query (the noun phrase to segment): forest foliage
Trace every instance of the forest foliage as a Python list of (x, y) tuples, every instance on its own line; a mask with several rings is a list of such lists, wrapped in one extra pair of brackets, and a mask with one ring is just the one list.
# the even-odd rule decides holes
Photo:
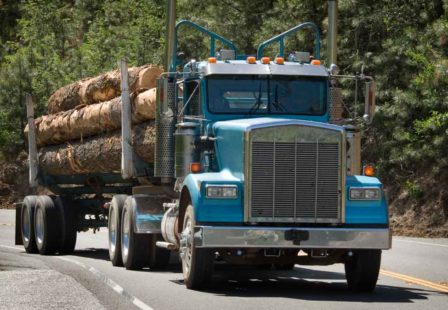
[[(338, 64), (344, 74), (354, 74), (364, 68), (364, 72), (375, 77), (378, 91), (376, 117), (365, 138), (364, 159), (377, 165), (382, 178), (390, 185), (402, 184), (413, 188), (418, 185), (419, 170), (435, 178), (448, 176), (448, 0), (381, 0), (377, 1), (359, 0), (339, 0)], [(131, 65), (162, 62), (165, 30), (165, 0), (0, 0), (0, 156), (7, 158), (13, 156), (26, 146), (22, 130), (26, 121), (24, 103), (25, 93), (32, 93), (39, 114), (44, 113), (48, 97), (58, 88), (70, 82), (116, 68), (118, 59), (125, 57)], [(324, 52), (326, 48), (327, 16), (327, 3), (323, 0), (254, 0), (250, 1), (240, 0), (178, 0), (178, 19), (190, 19), (234, 41), (242, 53), (254, 54), (259, 43), (302, 22), (313, 21), (320, 27)], [(206, 40), (195, 32), (183, 31), (180, 47), (188, 57), (206, 56)], [(309, 49), (312, 44), (310, 33), (305, 32), (287, 40), (287, 48), (298, 50)]]

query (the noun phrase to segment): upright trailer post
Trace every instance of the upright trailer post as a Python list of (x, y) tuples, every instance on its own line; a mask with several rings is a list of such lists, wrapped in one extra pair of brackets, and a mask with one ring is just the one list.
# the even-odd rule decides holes
[(128, 71), (126, 60), (123, 59), (119, 61), (120, 72), (121, 74), (121, 90), (122, 112), (121, 118), (122, 136), (122, 150), (121, 167), (121, 171), (123, 179), (128, 179), (133, 177), (134, 175), (132, 143), (131, 129), (132, 123), (131, 125), (132, 120), (130, 98), (129, 92)]
[(27, 94), (26, 99), (27, 117), (29, 130), (28, 135), (29, 162), (29, 184), (31, 188), (36, 188), (38, 184), (37, 179), (38, 168), (37, 165), (38, 162), (37, 157), (36, 132), (36, 129), (34, 119), (34, 110), (32, 98), (31, 94)]

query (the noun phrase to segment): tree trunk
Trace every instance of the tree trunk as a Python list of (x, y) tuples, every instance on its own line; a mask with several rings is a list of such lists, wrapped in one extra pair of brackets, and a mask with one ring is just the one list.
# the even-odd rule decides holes
[[(73, 140), (77, 140), (117, 129), (121, 127), (121, 97), (117, 97), (112, 100), (91, 105), (85, 106), (79, 106), (78, 108), (62, 112), (55, 114), (45, 115), (36, 119), (36, 140), (38, 146), (57, 144)], [(156, 89), (154, 88), (131, 97), (132, 111), (132, 123), (135, 124), (141, 123), (155, 118)], [(24, 132), (28, 133), (28, 127), (26, 127)]]
[[(116, 131), (100, 136), (96, 136), (73, 143), (69, 143), (42, 148), (39, 153), (39, 167), (45, 173), (51, 175), (66, 175), (92, 173), (101, 173), (120, 172), (121, 168), (121, 131)], [(133, 151), (143, 160), (149, 163), (153, 163), (154, 159), (155, 132), (154, 121), (149, 121), (133, 127)]]
[[(59, 89), (49, 98), (48, 107), (48, 113), (52, 114), (73, 109), (80, 105), (87, 105), (110, 100), (120, 95), (120, 72), (116, 70), (95, 77), (82, 80), (65, 86)], [(163, 71), (160, 67), (153, 65), (145, 65), (147, 66), (129, 68), (129, 87), (130, 92), (139, 92), (156, 87), (156, 80)]]

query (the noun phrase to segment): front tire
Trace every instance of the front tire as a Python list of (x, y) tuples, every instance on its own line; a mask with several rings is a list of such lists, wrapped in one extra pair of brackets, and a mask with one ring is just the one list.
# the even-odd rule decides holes
[(38, 253), (37, 248), (35, 240), (35, 230), (34, 221), (35, 209), (37, 202), (37, 196), (26, 196), (23, 203), (21, 210), (21, 230), (22, 242), (27, 253)]
[(378, 278), (381, 262), (381, 250), (355, 250), (351, 258), (345, 262), (345, 271), (348, 287), (354, 292), (371, 292), (375, 289)]
[(209, 249), (197, 248), (195, 244), (194, 235), (195, 220), (193, 206), (190, 204), (187, 208), (184, 219), (180, 242), (180, 253), (182, 264), (183, 275), (185, 284), (188, 289), (197, 289), (202, 288), (209, 282), (213, 272), (213, 251)]
[(128, 195), (115, 195), (112, 199), (109, 209), (108, 222), (108, 229), (109, 251), (109, 257), (111, 261), (113, 266), (123, 266), (121, 252), (121, 218), (123, 206)]

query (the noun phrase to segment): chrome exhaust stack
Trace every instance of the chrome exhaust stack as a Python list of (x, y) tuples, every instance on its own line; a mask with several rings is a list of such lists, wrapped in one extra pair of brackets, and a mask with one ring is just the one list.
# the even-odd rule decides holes
[(333, 64), (337, 64), (337, 30), (338, 14), (337, 9), (338, 11), (338, 4), (337, 0), (328, 0), (328, 30), (327, 37), (328, 61), (328, 65), (330, 68)]

